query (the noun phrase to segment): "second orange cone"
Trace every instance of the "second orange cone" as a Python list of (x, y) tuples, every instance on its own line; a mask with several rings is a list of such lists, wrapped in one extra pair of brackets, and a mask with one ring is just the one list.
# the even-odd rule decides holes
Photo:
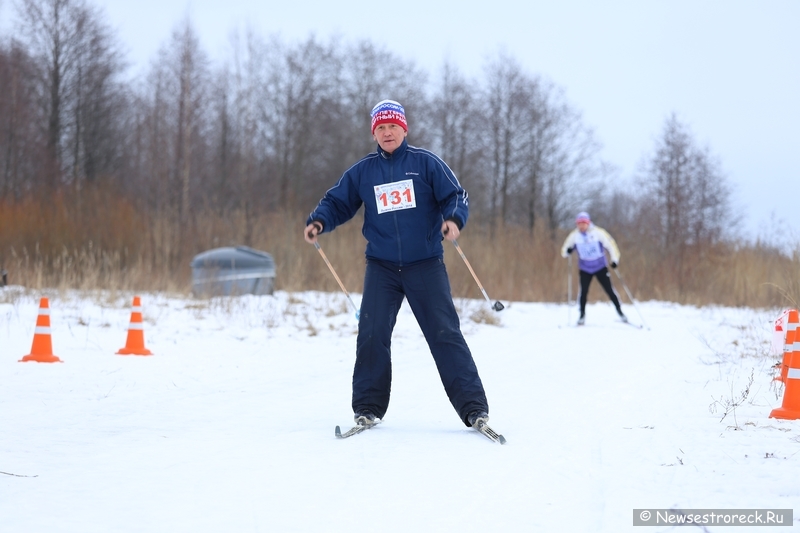
[(792, 352), (800, 351), (800, 339), (798, 339), (798, 322), (800, 322), (798, 310), (793, 309), (788, 312), (787, 320), (785, 325), (786, 329), (784, 350), (782, 363), (780, 365), (780, 375), (774, 379), (780, 381), (786, 384), (788, 371), (788, 361)]
[(792, 351), (786, 360), (787, 370), (782, 407), (772, 410), (769, 416), (773, 418), (795, 420), (800, 419), (800, 351)]
[(126, 345), (115, 353), (122, 355), (153, 355), (151, 351), (145, 348), (141, 301), (139, 296), (134, 296), (132, 309)]

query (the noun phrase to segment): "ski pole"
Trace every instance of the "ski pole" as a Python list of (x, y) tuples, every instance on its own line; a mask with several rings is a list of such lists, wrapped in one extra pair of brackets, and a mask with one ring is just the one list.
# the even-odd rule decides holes
[(568, 281), (568, 324), (571, 324), (572, 293), (572, 256), (570, 253), (568, 256), (568, 277), (567, 275)]
[(650, 329), (643, 317), (636, 302), (628, 288), (622, 276), (617, 268), (611, 268), (615, 273), (622, 284), (625, 291), (629, 299), (634, 306), (641, 320), (643, 325), (648, 329)]
[(493, 305), (485, 290), (475, 273), (465, 255), (456, 240), (452, 240), (453, 244), (464, 262), (468, 268), (487, 302), (491, 305), (494, 310), (498, 312), (504, 309), (504, 305), (500, 302), (496, 300)]
[(356, 306), (347, 290), (337, 274), (334, 269), (330, 262), (326, 256), (318, 242), (315, 241), (314, 244), (315, 247), (320, 254), (338, 283), (341, 289), (356, 312), (356, 318), (359, 319), (360, 317), (360, 310)]

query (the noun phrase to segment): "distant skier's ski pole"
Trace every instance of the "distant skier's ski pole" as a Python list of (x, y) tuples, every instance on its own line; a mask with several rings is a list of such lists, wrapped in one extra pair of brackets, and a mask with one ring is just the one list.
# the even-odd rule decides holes
[(628, 288), (618, 268), (611, 268), (616, 274), (622, 285), (629, 299), (634, 306), (641, 320), (643, 325), (647, 329), (651, 329), (647, 325), (636, 302)]
[(573, 274), (571, 254), (569, 254), (568, 257), (568, 310), (568, 324), (571, 324), (571, 319), (572, 297), (572, 278)]
[(496, 300), (493, 305), (485, 290), (475, 273), (465, 255), (456, 240), (452, 240), (453, 244), (464, 262), (468, 268), (482, 293), (485, 298), (495, 311), (500, 311), (504, 309), (504, 305), (500, 302)]
[(360, 317), (360, 311), (353, 301), (350, 295), (329, 261), (318, 242), (315, 241), (314, 244), (315, 247), (322, 257), (326, 264), (338, 283), (341, 289), (344, 293), (352, 306), (355, 310), (357, 319), (361, 318)]

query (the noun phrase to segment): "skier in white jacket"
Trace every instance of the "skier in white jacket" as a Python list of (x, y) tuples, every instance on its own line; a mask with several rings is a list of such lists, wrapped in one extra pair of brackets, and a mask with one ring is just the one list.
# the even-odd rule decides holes
[(593, 277), (597, 277), (598, 281), (609, 297), (622, 321), (627, 323), (627, 318), (622, 311), (619, 299), (612, 286), (607, 260), (605, 252), (609, 254), (611, 268), (616, 268), (620, 258), (620, 252), (615, 241), (607, 231), (593, 224), (587, 212), (580, 212), (576, 217), (576, 229), (569, 234), (562, 245), (561, 254), (565, 258), (574, 251), (577, 251), (581, 290), (579, 295), (580, 311), (578, 325), (583, 325), (585, 321), (585, 310), (589, 286)]

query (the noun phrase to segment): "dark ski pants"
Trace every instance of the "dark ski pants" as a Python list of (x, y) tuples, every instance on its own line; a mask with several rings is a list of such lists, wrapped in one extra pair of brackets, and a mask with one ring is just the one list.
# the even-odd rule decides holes
[(391, 353), (391, 339), (398, 312), (405, 296), (429, 346), (448, 397), (462, 421), (467, 424), (467, 415), (476, 410), (488, 411), (488, 402), (473, 358), (460, 329), (460, 323), (451, 295), (449, 281), (443, 259), (435, 258), (401, 267), (391, 263), (371, 259), (367, 261), (357, 340), (356, 360), (353, 377), (353, 393), (352, 406), (355, 413), (366, 408), (382, 419), (389, 405), (392, 374)]
[(581, 291), (580, 292), (580, 316), (584, 316), (588, 293), (589, 286), (594, 276), (598, 281), (614, 305), (618, 313), (622, 313), (619, 299), (612, 286), (610, 274), (606, 266), (601, 269), (594, 273), (589, 273), (582, 270), (579, 271)]

